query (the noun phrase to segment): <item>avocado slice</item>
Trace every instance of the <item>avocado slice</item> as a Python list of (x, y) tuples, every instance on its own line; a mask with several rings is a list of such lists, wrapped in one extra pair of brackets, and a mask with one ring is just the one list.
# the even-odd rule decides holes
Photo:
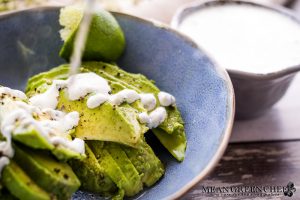
[[(68, 160), (72, 158), (80, 159), (84, 158), (85, 155), (71, 150), (59, 145), (56, 146), (52, 144), (48, 140), (39, 130), (34, 124), (29, 124), (23, 128), (17, 120), (14, 124), (14, 129), (12, 133), (12, 139), (21, 143), (29, 147), (36, 149), (40, 149), (49, 150), (60, 160)], [(15, 110), (20, 108), (19, 105), (20, 103), (27, 104), (26, 100), (22, 100), (5, 95), (2, 100), (2, 104), (0, 106), (0, 119), (2, 119), (8, 114), (9, 114)], [(29, 119), (30, 120), (51, 119), (50, 115), (45, 113), (41, 114), (36, 114)], [(72, 140), (71, 135), (64, 134), (63, 137)]]
[(159, 180), (163, 175), (165, 170), (163, 165), (159, 159), (155, 154), (152, 149), (146, 142), (143, 138), (137, 148), (133, 148), (124, 146), (120, 146), (124, 151), (130, 160), (131, 162), (139, 173), (142, 179), (142, 181), (145, 185), (149, 187), (151, 186)]
[(139, 174), (134, 167), (131, 162), (123, 151), (119, 146), (119, 144), (115, 144), (110, 142), (92, 141), (88, 141), (87, 143), (94, 153), (97, 158), (99, 163), (104, 169), (111, 178), (116, 184), (120, 190), (125, 192), (126, 196), (133, 196), (142, 190), (143, 186)]
[[(33, 125), (28, 125), (25, 130), (25, 128), (20, 129), (23, 131), (20, 131), (19, 129), (18, 133), (13, 132), (12, 137), (14, 140), (19, 141), (34, 148), (49, 149), (51, 149), (55, 147), (47, 141), (45, 137), (44, 137), (37, 131)], [(22, 103), (20, 102), (26, 103), (26, 99), (21, 99), (7, 95), (2, 95), (2, 102), (0, 106), (0, 119), (3, 120), (7, 114), (9, 114), (19, 107), (18, 106), (15, 102)], [(19, 125), (18, 122), (15, 122), (15, 126), (14, 129), (18, 129)]]
[(159, 140), (168, 151), (179, 161), (183, 161), (185, 156), (186, 145), (187, 143), (185, 134), (182, 133), (185, 133), (179, 130), (171, 135), (170, 134), (166, 134), (165, 131), (162, 130), (158, 128), (155, 129), (152, 130), (152, 131)]
[[(135, 74), (127, 72), (118, 67), (118, 66), (102, 62), (83, 62), (82, 67), (89, 70), (101, 75), (105, 72), (110, 75), (124, 84), (125, 83), (138, 92), (148, 93), (152, 93), (156, 95), (161, 91), (154, 85), (154, 81), (148, 79), (143, 75), (139, 74)], [(178, 110), (177, 107), (168, 107), (167, 110), (168, 116), (166, 120), (158, 127), (165, 131), (169, 134), (171, 134), (178, 129), (183, 129), (183, 125), (184, 123)]]
[(14, 145), (15, 153), (13, 160), (26, 171), (29, 176), (34, 179), (37, 184), (45, 190), (49, 192), (58, 197), (58, 199), (66, 199), (70, 198), (73, 193), (79, 188), (80, 182), (72, 170), (70, 166), (66, 163), (59, 162), (55, 160), (51, 156), (46, 153), (48, 152), (34, 151), (24, 146), (18, 145)]
[(62, 161), (66, 161), (70, 159), (82, 159), (86, 156), (84, 154), (80, 154), (80, 153), (73, 151), (61, 146), (55, 146), (45, 139), (39, 132), (34, 129), (29, 128), (29, 129), (24, 131), (24, 132), (17, 134), (13, 134), (12, 139), (13, 137), (13, 140), (23, 144), (34, 149), (37, 149), (50, 150), (52, 153), (58, 160)]
[(100, 106), (94, 109), (89, 109), (86, 105), (87, 98), (76, 101), (70, 101), (67, 96), (67, 95), (63, 89), (60, 94), (58, 106), (57, 108), (66, 112), (77, 111), (80, 113), (80, 120), (78, 125), (75, 129), (74, 136), (81, 139), (86, 140), (91, 140), (112, 141), (122, 143), (126, 145), (135, 146), (137, 142), (144, 130), (138, 121), (138, 114), (136, 110), (131, 107), (127, 106), (114, 106), (108, 102), (106, 102)]
[[(152, 81), (148, 79), (144, 76), (140, 74), (135, 74), (129, 73), (125, 71), (114, 65), (106, 63), (100, 62), (84, 62), (82, 65), (81, 72), (89, 72), (91, 71), (98, 74), (104, 78), (109, 81), (113, 94), (125, 88), (132, 89), (140, 93), (151, 93), (158, 94), (159, 90)], [(179, 110), (175, 107), (165, 107), (168, 114), (167, 119), (157, 128), (152, 130), (158, 129), (156, 135), (163, 145), (167, 145), (166, 147), (177, 160), (182, 161), (184, 157), (186, 146), (186, 140), (183, 122)], [(66, 73), (69, 65), (63, 65), (49, 71), (49, 72), (40, 74), (30, 79), (27, 88), (27, 92), (29, 95), (35, 93), (37, 89), (43, 88), (46, 83), (54, 79), (57, 74), (64, 79), (68, 77), (63, 77), (63, 74), (58, 73), (60, 70), (62, 73)], [(135, 102), (129, 106), (133, 108), (140, 112), (144, 112), (145, 110), (141, 105), (140, 100)], [(160, 136), (163, 134), (175, 134), (174, 138), (165, 136), (167, 137)], [(148, 130), (142, 126), (142, 132), (146, 132)], [(170, 145), (172, 141), (176, 141), (176, 145)], [(168, 138), (169, 144), (163, 138)], [(181, 140), (178, 140), (178, 136), (180, 136)], [(130, 105), (121, 105), (125, 107)], [(177, 143), (181, 141), (181, 144)], [(135, 145), (136, 148), (138, 145)]]
[(36, 130), (32, 128), (27, 128), (29, 129), (24, 132), (19, 134), (13, 134), (12, 136), (13, 140), (23, 143), (23, 144), (31, 147), (37, 149), (45, 149), (50, 150), (55, 148), (52, 144), (47, 141), (45, 137), (44, 137)]
[(122, 149), (119, 144), (114, 143), (110, 142), (106, 142), (105, 148), (109, 153), (118, 165), (122, 171), (128, 181), (130, 185), (130, 189), (125, 190), (126, 195), (128, 196), (132, 196), (136, 194), (142, 190), (143, 188), (143, 183), (139, 174), (135, 167)]
[(38, 186), (15, 162), (11, 160), (9, 164), (3, 169), (2, 176), (2, 182), (7, 189), (16, 197), (21, 200), (49, 200), (53, 199), (52, 196)]
[(111, 156), (108, 151), (103, 148), (104, 144), (104, 142), (100, 141), (87, 141), (88, 145), (91, 149), (97, 159), (99, 165), (103, 168), (106, 173), (116, 185), (118, 188), (118, 192), (113, 196), (122, 196), (123, 192), (125, 196), (125, 191), (128, 187), (130, 190), (130, 186), (125, 176), (120, 168)]
[[(86, 146), (85, 144), (86, 158), (82, 160), (70, 160), (69, 162), (72, 168), (80, 180), (82, 184), (81, 185), (81, 189), (92, 192), (108, 195), (114, 194), (117, 190), (116, 186), (105, 170), (104, 171), (105, 167), (99, 164), (94, 154), (87, 144)], [(108, 165), (108, 168), (110, 168), (110, 165)]]
[[(78, 111), (81, 115), (79, 123), (74, 132), (74, 136), (86, 140), (98, 140), (118, 142), (130, 146), (135, 146), (141, 135), (149, 129), (144, 124), (140, 124), (138, 120), (138, 110), (125, 103), (119, 106), (114, 106), (108, 102), (105, 103), (94, 109), (89, 109), (86, 105), (87, 98), (76, 101), (69, 101), (65, 90), (61, 90), (58, 105), (58, 109), (67, 112), (74, 111)], [(51, 83), (57, 73), (55, 70), (51, 70), (48, 74), (39, 75), (39, 79), (34, 77), (30, 80), (27, 89), (27, 94), (31, 96), (42, 91), (39, 89), (43, 90), (47, 87), (49, 87), (48, 83)], [(135, 102), (134, 104), (142, 111), (142, 107), (140, 102)], [(119, 85), (119, 90), (115, 89), (113, 92), (119, 91), (121, 87), (126, 88)], [(59, 68), (64, 72), (64, 66)], [(113, 83), (115, 88), (117, 87), (117, 83)]]
[[(156, 136), (159, 140), (178, 161), (183, 161), (185, 155), (186, 145), (187, 144), (186, 139), (184, 127), (184, 123), (181, 117), (181, 115), (177, 107), (172, 107), (170, 106), (165, 108), (168, 114), (168, 116), (166, 120), (156, 128), (152, 130)], [(118, 81), (122, 83), (122, 85), (127, 85), (128, 88), (136, 90), (138, 92), (151, 93), (158, 94), (160, 90), (153, 84), (153, 81), (149, 80), (144, 76), (140, 74), (135, 74), (129, 73), (123, 70), (116, 66), (109, 64), (101, 62), (86, 62), (82, 65), (84, 69), (88, 69), (103, 76), (107, 79), (114, 81)], [(109, 72), (109, 75), (105, 74)]]

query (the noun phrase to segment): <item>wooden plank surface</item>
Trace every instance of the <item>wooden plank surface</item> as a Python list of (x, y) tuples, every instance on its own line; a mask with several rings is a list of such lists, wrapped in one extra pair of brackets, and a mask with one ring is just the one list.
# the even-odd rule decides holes
[[(210, 195), (203, 193), (203, 186), (227, 187), (234, 186), (266, 186), (270, 185), (277, 186), (286, 186), (289, 181), (291, 181), (295, 184), (296, 190), (292, 198), (286, 197), (282, 193), (280, 196), (262, 197), (256, 197), (256, 199), (300, 199), (300, 141), (292, 141), (288, 142), (280, 142), (258, 143), (230, 144), (228, 147), (226, 152), (221, 160), (214, 170), (210, 174), (209, 176), (199, 183), (180, 199), (216, 199), (216, 197), (211, 197)], [(256, 196), (247, 196), (249, 197), (227, 198), (230, 199), (252, 199)], [(219, 199), (225, 199), (223, 197)]]

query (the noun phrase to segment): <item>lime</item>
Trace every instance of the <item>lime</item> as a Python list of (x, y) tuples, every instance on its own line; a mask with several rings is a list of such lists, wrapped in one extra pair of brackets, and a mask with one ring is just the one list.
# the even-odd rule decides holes
[[(116, 61), (120, 57), (124, 50), (125, 46), (125, 38), (122, 30), (115, 18), (109, 12), (99, 8), (94, 10), (84, 52), (83, 53), (82, 60), (89, 61)], [(59, 54), (63, 59), (69, 60), (73, 51), (75, 38), (81, 21), (83, 16), (83, 8), (78, 6), (69, 6), (61, 9), (59, 22), (64, 28), (60, 31), (61, 37), (64, 42)]]

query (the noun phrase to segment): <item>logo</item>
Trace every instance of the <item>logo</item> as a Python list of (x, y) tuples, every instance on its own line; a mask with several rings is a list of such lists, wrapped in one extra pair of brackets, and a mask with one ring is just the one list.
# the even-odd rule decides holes
[(294, 183), (292, 182), (290, 182), (287, 184), (286, 191), (284, 191), (284, 195), (290, 197), (292, 197), (295, 192), (296, 192), (296, 188), (294, 187)]
[(199, 190), (199, 195), (205, 197), (226, 197), (226, 198), (230, 197), (239, 199), (243, 197), (243, 198), (256, 197), (264, 198), (277, 197), (281, 198), (282, 197), (290, 197), (295, 196), (296, 188), (294, 183), (290, 181), (287, 185), (246, 185), (240, 184), (221, 186), (207, 185), (203, 185)]

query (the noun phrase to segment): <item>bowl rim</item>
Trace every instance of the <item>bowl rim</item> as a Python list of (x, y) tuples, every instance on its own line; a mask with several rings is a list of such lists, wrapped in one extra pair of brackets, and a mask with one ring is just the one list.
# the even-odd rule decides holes
[[(234, 92), (233, 85), (229, 76), (226, 70), (217, 64), (212, 57), (208, 55), (206, 51), (205, 51), (195, 43), (192, 39), (173, 28), (161, 22), (151, 19), (144, 19), (139, 17), (124, 13), (118, 12), (111, 12), (111, 13), (122, 16), (125, 16), (144, 23), (150, 24), (154, 26), (171, 32), (196, 49), (205, 55), (211, 61), (216, 72), (223, 80), (226, 87), (227, 92), (226, 113), (226, 120), (222, 135), (221, 141), (214, 155), (207, 164), (198, 175), (194, 177), (191, 181), (182, 187), (176, 192), (164, 198), (166, 199), (178, 199), (205, 177), (211, 172), (218, 163), (225, 151), (229, 142), (233, 126), (235, 113), (235, 97)], [(25, 12), (36, 11), (41, 11), (56, 10), (62, 8), (62, 6), (36, 6), (38, 7), (27, 8), (19, 10), (11, 11), (0, 13), (0, 20), (17, 15)]]
[[(287, 8), (279, 5), (258, 2), (247, 0), (233, 0), (229, 1), (225, 0), (200, 0), (194, 1), (183, 5), (178, 8), (173, 16), (171, 23), (171, 28), (178, 29), (181, 22), (185, 17), (196, 10), (206, 7), (212, 6), (234, 4), (245, 4), (271, 10), (278, 13), (286, 16), (300, 25), (300, 17)], [(300, 63), (297, 65), (289, 66), (282, 69), (266, 73), (261, 73), (249, 72), (240, 70), (232, 69), (226, 69), (229, 73), (231, 77), (244, 77), (249, 79), (262, 80), (270, 80), (282, 77), (300, 71)], [(185, 13), (189, 13), (186, 16)]]

